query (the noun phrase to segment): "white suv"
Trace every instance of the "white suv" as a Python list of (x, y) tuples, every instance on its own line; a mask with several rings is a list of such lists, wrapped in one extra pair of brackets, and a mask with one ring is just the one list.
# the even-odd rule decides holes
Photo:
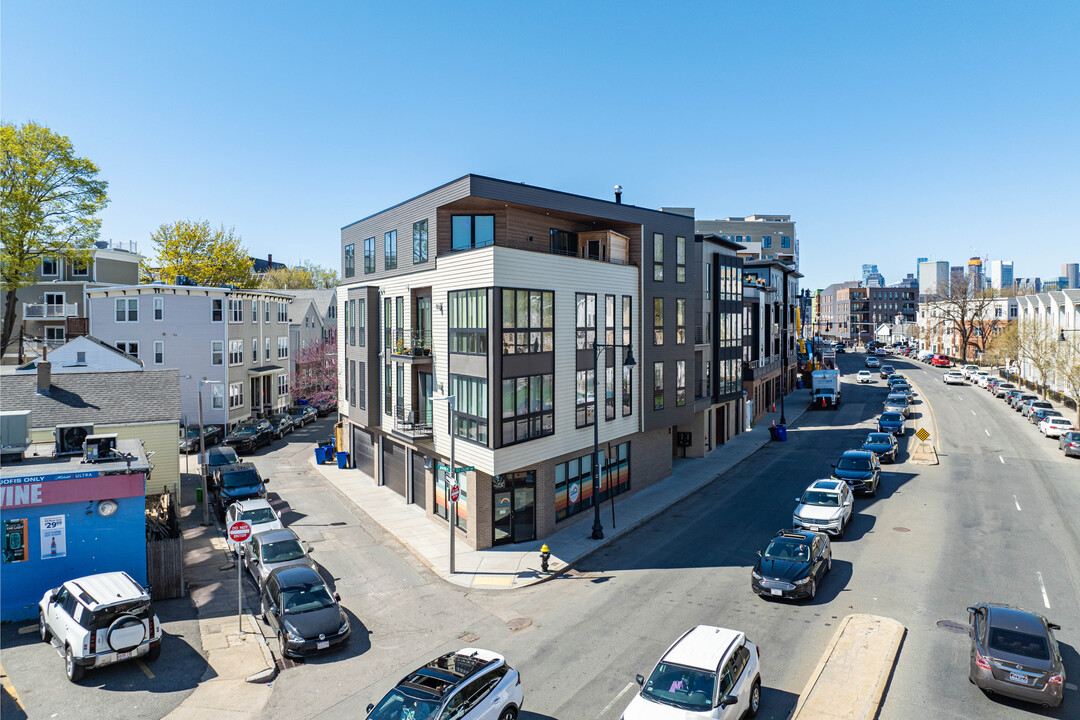
[(642, 690), (633, 699), (622, 715), (622, 720), (647, 720), (660, 717), (705, 718), (724, 720), (756, 716), (760, 706), (761, 686), (758, 648), (739, 631), (710, 626), (699, 625), (686, 632), (664, 654), (646, 679), (640, 675), (635, 677)]
[(58, 588), (46, 592), (39, 604), (39, 633), (42, 641), (50, 642), (63, 654), (68, 680), (78, 682), (88, 667), (100, 667), (133, 658), (145, 656), (149, 660), (155, 660), (160, 655), (162, 635), (159, 619), (154, 613), (149, 592), (125, 572), (109, 572), (68, 581)]
[(958, 384), (962, 385), (965, 384), (965, 379), (963, 373), (958, 370), (949, 370), (943, 374), (943, 380), (945, 384)]
[(853, 494), (846, 481), (839, 479), (823, 479), (813, 482), (796, 501), (797, 505), (793, 513), (793, 527), (798, 530), (802, 529), (824, 533), (839, 538), (843, 537), (846, 526), (850, 523), (853, 512)]

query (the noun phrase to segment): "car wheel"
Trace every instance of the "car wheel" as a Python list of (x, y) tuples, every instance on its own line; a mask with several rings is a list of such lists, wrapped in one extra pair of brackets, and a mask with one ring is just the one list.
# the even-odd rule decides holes
[(278, 638), (281, 654), (283, 658), (288, 656), (285, 637), (283, 632), (279, 630), (278, 634)]
[(751, 690), (750, 697), (749, 707), (747, 711), (747, 717), (751, 718), (756, 717), (760, 709), (761, 687), (760, 680), (756, 678)]
[(868, 497), (876, 497), (878, 488), (878, 485), (880, 481), (876, 481), (873, 485), (871, 489), (868, 493)]
[(809, 596), (807, 600), (812, 601), (816, 598), (816, 580), (810, 580)]
[(43, 613), (39, 609), (39, 635), (42, 642), (50, 642), (51, 634), (46, 623)]
[(841, 521), (836, 535), (837, 539), (843, 539), (846, 528), (846, 522), (842, 520)]
[(825, 573), (826, 572), (827, 575), (827, 573), (831, 572), (832, 556), (831, 558), (831, 554), (827, 560)]
[(161, 642), (159, 642), (150, 646), (150, 649), (147, 655), (147, 660), (152, 662), (158, 659), (160, 655), (161, 651)]
[(499, 716), (499, 720), (514, 720), (517, 716), (517, 711), (515, 708), (508, 706), (501, 712)]
[(83, 678), (84, 672), (83, 666), (76, 664), (72, 649), (68, 646), (65, 653), (65, 671), (70, 682), (78, 682)]

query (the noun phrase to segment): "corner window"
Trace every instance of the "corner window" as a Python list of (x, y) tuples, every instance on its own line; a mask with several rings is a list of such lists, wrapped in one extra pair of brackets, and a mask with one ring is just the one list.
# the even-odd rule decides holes
[(592, 349), (596, 339), (596, 294), (577, 293), (575, 297), (576, 313), (576, 349), (581, 350)]
[(355, 276), (355, 244), (351, 243), (344, 246), (344, 269), (343, 274), (345, 278), (349, 278)]
[(455, 215), (451, 217), (452, 229), (452, 250), (457, 251), (480, 247), (494, 245), (494, 215)]
[(676, 240), (676, 283), (686, 283), (686, 238), (677, 235)]
[(457, 436), (484, 445), (488, 444), (488, 403), (487, 382), (485, 378), (456, 375), (449, 375), (450, 394), (455, 396), (455, 410), (452, 414), (452, 432)]
[(653, 233), (653, 277), (654, 281), (661, 282), (664, 278), (664, 236), (659, 233)]
[(546, 374), (523, 377), (502, 379), (502, 445), (505, 446), (549, 435), (554, 434), (553, 407), (553, 374)]
[(428, 261), (428, 220), (425, 220), (413, 223), (413, 263), (416, 264)]
[(115, 319), (117, 323), (134, 322), (138, 322), (138, 297), (134, 298), (117, 298), (115, 301)]
[(54, 276), (58, 275), (58, 268), (59, 264), (57, 258), (51, 257), (42, 257), (41, 262), (41, 275), (46, 276)]
[(781, 248), (791, 248), (792, 243), (791, 242), (791, 237), (787, 236), (781, 236)]
[(375, 262), (375, 238), (372, 237), (364, 240), (364, 270), (365, 274), (373, 273), (376, 269)]
[(501, 289), (502, 307), (502, 354), (523, 354), (553, 351), (554, 334), (553, 319), (553, 304), (554, 293), (550, 291)]
[(397, 232), (395, 230), (384, 233), (384, 269), (388, 270), (397, 268)]
[(654, 333), (654, 345), (663, 345), (664, 341), (664, 299), (658, 297), (654, 299), (653, 323)]
[(653, 380), (654, 396), (654, 410), (661, 410), (664, 406), (664, 370), (662, 362), (654, 362), (654, 376)]
[(450, 307), (449, 331), (450, 353), (486, 355), (488, 350), (487, 315), (487, 289), (477, 289), (452, 292), (448, 293), (448, 303)]

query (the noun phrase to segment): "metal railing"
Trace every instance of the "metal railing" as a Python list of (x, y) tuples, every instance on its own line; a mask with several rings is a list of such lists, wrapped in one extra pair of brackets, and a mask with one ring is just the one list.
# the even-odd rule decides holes
[(57, 318), (78, 317), (78, 307), (76, 303), (60, 303), (56, 304), (36, 303), (23, 303), (22, 308), (22, 313), (24, 318)]
[(694, 399), (703, 398), (707, 398), (712, 396), (711, 378), (707, 377), (703, 377), (697, 384), (697, 391)]
[(415, 410), (407, 410), (403, 404), (397, 403), (393, 414), (395, 431), (413, 438), (431, 437), (433, 433), (431, 419), (420, 415)]
[(415, 357), (431, 355), (432, 343), (430, 330), (426, 331), (395, 329), (393, 339), (392, 354), (400, 356), (411, 356)]
[(555, 248), (549, 248), (549, 254), (552, 254), (567, 257), (572, 257), (580, 259), (591, 260), (597, 262), (603, 262), (620, 265), (634, 265), (627, 259), (618, 259), (610, 257), (606, 258), (590, 257), (571, 250), (563, 250)]
[(109, 249), (132, 253), (138, 253), (138, 245), (136, 241), (119, 241), (118, 240), (100, 240), (95, 242), (95, 247), (99, 249)]
[(695, 344), (700, 345), (710, 343), (711, 339), (708, 326), (700, 326), (695, 326), (694, 334)]

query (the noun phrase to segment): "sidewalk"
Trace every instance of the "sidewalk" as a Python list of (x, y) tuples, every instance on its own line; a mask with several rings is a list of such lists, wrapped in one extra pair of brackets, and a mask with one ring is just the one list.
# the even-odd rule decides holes
[(243, 617), (244, 632), (240, 633), (237, 615), (237, 587), (235, 563), (216, 525), (201, 526), (201, 508), (195, 504), (194, 487), (200, 483), (197, 474), (182, 474), (182, 493), (181, 526), (183, 530), (185, 580), (198, 615), (201, 642), (209, 666), (195, 690), (167, 717), (171, 720), (195, 720), (211, 716), (221, 720), (242, 720), (258, 718), (270, 696), (272, 685), (266, 682), (247, 682), (249, 677), (274, 668), (274, 660), (250, 608), (246, 608)]
[[(445, 580), (464, 587), (491, 589), (506, 589), (536, 584), (566, 570), (575, 563), (630, 532), (720, 477), (770, 441), (769, 428), (773, 421), (779, 422), (779, 413), (769, 413), (759, 420), (752, 431), (739, 434), (704, 458), (674, 459), (671, 476), (625, 498), (617, 498), (615, 504), (617, 530), (610, 529), (610, 510), (606, 503), (602, 508), (605, 527), (603, 541), (589, 538), (590, 521), (584, 518), (542, 540), (477, 551), (470, 548), (462, 541), (456, 543), (455, 574), (449, 575), (448, 528), (428, 518), (423, 508), (414, 504), (406, 505), (401, 496), (389, 488), (377, 486), (372, 478), (354, 469), (339, 469), (334, 465), (317, 465), (313, 456), (308, 460), (314, 468), (430, 569)], [(806, 392), (794, 392), (789, 397), (786, 417), (790, 428), (807, 409)], [(541, 573), (539, 551), (545, 543), (552, 549), (548, 573)]]

